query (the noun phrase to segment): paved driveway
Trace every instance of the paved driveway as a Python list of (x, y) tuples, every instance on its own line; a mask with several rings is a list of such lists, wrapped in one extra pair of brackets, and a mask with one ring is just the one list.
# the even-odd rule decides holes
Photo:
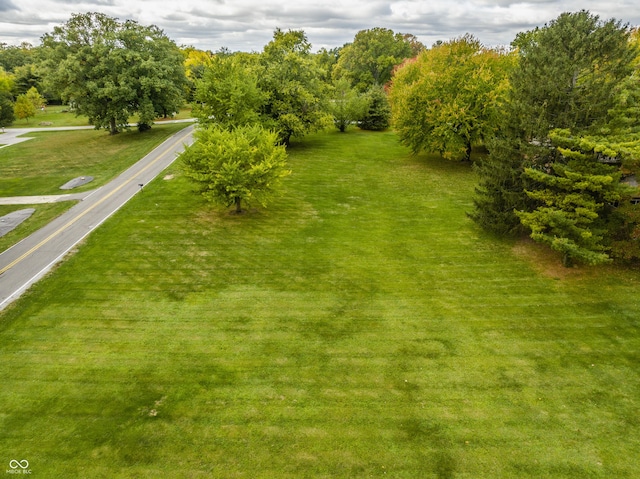
[(57, 127), (35, 128), (14, 128), (6, 129), (4, 133), (0, 133), (0, 148), (2, 148), (32, 139), (33, 138), (22, 136), (33, 132), (50, 131), (68, 131), (73, 130), (94, 129), (94, 126), (75, 126), (71, 127)]

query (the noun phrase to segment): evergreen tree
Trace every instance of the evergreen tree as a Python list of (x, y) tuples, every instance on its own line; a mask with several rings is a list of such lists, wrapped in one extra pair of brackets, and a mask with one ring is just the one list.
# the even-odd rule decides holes
[(365, 97), (368, 102), (368, 108), (363, 117), (358, 123), (359, 128), (364, 130), (381, 131), (386, 129), (390, 126), (391, 118), (391, 108), (385, 91), (382, 87), (372, 86), (366, 93)]
[[(567, 166), (567, 158), (550, 142), (549, 133), (556, 128), (570, 129), (573, 136), (577, 138), (606, 127), (618, 99), (614, 94), (632, 73), (637, 50), (629, 40), (629, 27), (613, 20), (605, 22), (585, 11), (576, 13), (565, 13), (542, 28), (520, 34), (513, 43), (518, 55), (518, 62), (510, 77), (510, 91), (504, 114), (505, 121), (494, 139), (489, 144), (489, 157), (478, 169), (481, 180), (474, 199), (474, 211), (469, 215), (483, 227), (498, 232), (521, 231), (520, 224), (538, 229), (529, 213), (536, 213), (540, 221), (541, 197), (548, 197), (549, 187), (555, 186), (554, 208), (563, 203), (559, 197), (576, 198), (571, 186), (558, 190), (556, 182), (550, 186), (549, 177), (542, 177), (537, 174), (543, 172), (553, 177), (563, 177), (565, 171), (571, 175), (576, 165)], [(589, 222), (578, 217), (570, 219), (585, 229), (585, 234), (599, 239), (591, 246), (579, 244), (599, 255), (595, 244), (602, 245), (607, 242), (607, 234), (587, 230), (601, 227), (601, 220)], [(567, 261), (571, 258), (596, 263), (598, 256), (590, 258), (570, 249), (574, 246), (563, 246), (567, 253)], [(597, 200), (588, 207), (600, 217), (603, 208), (609, 203)], [(598, 151), (579, 148), (580, 154), (599, 155)], [(598, 176), (598, 172), (582, 168), (583, 174)]]
[(467, 215), (484, 229), (499, 235), (516, 235), (525, 231), (515, 211), (525, 210), (530, 202), (529, 198), (522, 194), (524, 190), (523, 159), (523, 149), (530, 149), (528, 144), (507, 136), (503, 138), (494, 138), (489, 141), (487, 146), (491, 154), (482, 157), (473, 165), (478, 174), (479, 182), (473, 199), (474, 209)]
[[(621, 173), (617, 167), (600, 161), (595, 151), (583, 152), (585, 144), (568, 137), (568, 131), (561, 131), (552, 135), (560, 157), (548, 166), (525, 168), (524, 174), (537, 188), (526, 191), (526, 195), (537, 203), (532, 211), (521, 211), (517, 213), (523, 225), (530, 229), (532, 239), (546, 244), (562, 254), (562, 261), (565, 266), (571, 266), (575, 261), (594, 265), (610, 261), (606, 245), (609, 218), (614, 210), (613, 206), (621, 199), (624, 186), (620, 183)], [(568, 149), (560, 145), (563, 140)]]
[(14, 110), (14, 106), (12, 101), (9, 92), (4, 91), (0, 90), (0, 128), (3, 129), (8, 126), (12, 124), (15, 118)]
[(637, 53), (629, 41), (630, 28), (615, 20), (601, 21), (598, 16), (584, 10), (576, 13), (564, 13), (543, 27), (518, 35), (512, 44), (518, 51), (519, 64), (511, 76), (512, 100), (519, 112), (520, 125), (528, 139), (545, 140), (550, 131), (557, 128), (584, 129), (603, 124), (615, 100), (612, 93), (622, 81), (632, 73)]

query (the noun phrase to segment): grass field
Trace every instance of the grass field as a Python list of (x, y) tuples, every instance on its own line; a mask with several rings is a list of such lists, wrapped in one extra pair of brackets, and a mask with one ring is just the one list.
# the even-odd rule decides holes
[(172, 180), (157, 179), (89, 238), (79, 251), (0, 316), (0, 463), (25, 459), (36, 477), (141, 478), (175, 477), (254, 478), (636, 478), (640, 467), (640, 325), (639, 272), (609, 268), (564, 270), (545, 251), (525, 243), (501, 242), (480, 232), (466, 216), (475, 179), (468, 166), (425, 156), (411, 157), (391, 133), (353, 132), (316, 135), (292, 146), (285, 196), (269, 207), (236, 217), (202, 202), (174, 165)]
[[(17, 120), (10, 126), (13, 128), (27, 128), (81, 126), (90, 125), (87, 116), (77, 116), (74, 112), (70, 111), (68, 105), (48, 105), (44, 111), (37, 110), (35, 117), (27, 119)], [(190, 108), (183, 108), (174, 119), (182, 119), (189, 118), (191, 114)], [(133, 116), (130, 121), (134, 123), (138, 120)], [(157, 120), (159, 124), (163, 120)], [(0, 137), (0, 145), (1, 143), (1, 135)]]
[(75, 113), (69, 111), (68, 106), (64, 105), (48, 105), (44, 111), (38, 109), (34, 117), (26, 119), (16, 119), (9, 128), (27, 128), (52, 127), (85, 126), (89, 125), (88, 118), (84, 116), (76, 116)]
[(59, 189), (66, 182), (79, 176), (94, 176), (94, 181), (72, 191), (79, 192), (93, 189), (106, 183), (133, 163), (141, 158), (155, 146), (174, 133), (185, 127), (185, 123), (157, 124), (148, 132), (140, 133), (135, 129), (112, 136), (103, 130), (84, 130), (41, 132), (35, 132), (27, 134), (34, 139), (0, 150), (0, 196), (42, 195), (70, 193)]

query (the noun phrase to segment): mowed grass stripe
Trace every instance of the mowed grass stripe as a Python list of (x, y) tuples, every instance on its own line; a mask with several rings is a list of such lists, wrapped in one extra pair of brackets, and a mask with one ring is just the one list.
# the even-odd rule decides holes
[(629, 477), (638, 470), (639, 429), (638, 333), (640, 305), (635, 294), (640, 278), (637, 272), (611, 269), (581, 270), (567, 274), (553, 268), (552, 256), (529, 261), (513, 244), (485, 236), (466, 217), (475, 178), (469, 166), (428, 156), (411, 157), (391, 133), (318, 134), (293, 145), (289, 152), (293, 175), (286, 181), (286, 194), (267, 210), (256, 209), (239, 218), (203, 203), (174, 164), (172, 180), (158, 179), (97, 231), (69, 260), (0, 317), (0, 372), (9, 385), (0, 390), (0, 428), (0, 449), (13, 457), (26, 457), (43, 476), (136, 477), (434, 477)]

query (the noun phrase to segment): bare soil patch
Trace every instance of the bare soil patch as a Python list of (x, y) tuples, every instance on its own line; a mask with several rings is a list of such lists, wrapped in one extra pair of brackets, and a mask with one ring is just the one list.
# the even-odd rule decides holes
[(560, 254), (552, 250), (546, 246), (535, 242), (529, 238), (525, 238), (516, 242), (512, 249), (513, 253), (519, 258), (531, 264), (532, 268), (547, 277), (555, 279), (578, 278), (584, 278), (592, 273), (592, 268), (584, 265), (576, 265), (572, 267), (563, 267)]

